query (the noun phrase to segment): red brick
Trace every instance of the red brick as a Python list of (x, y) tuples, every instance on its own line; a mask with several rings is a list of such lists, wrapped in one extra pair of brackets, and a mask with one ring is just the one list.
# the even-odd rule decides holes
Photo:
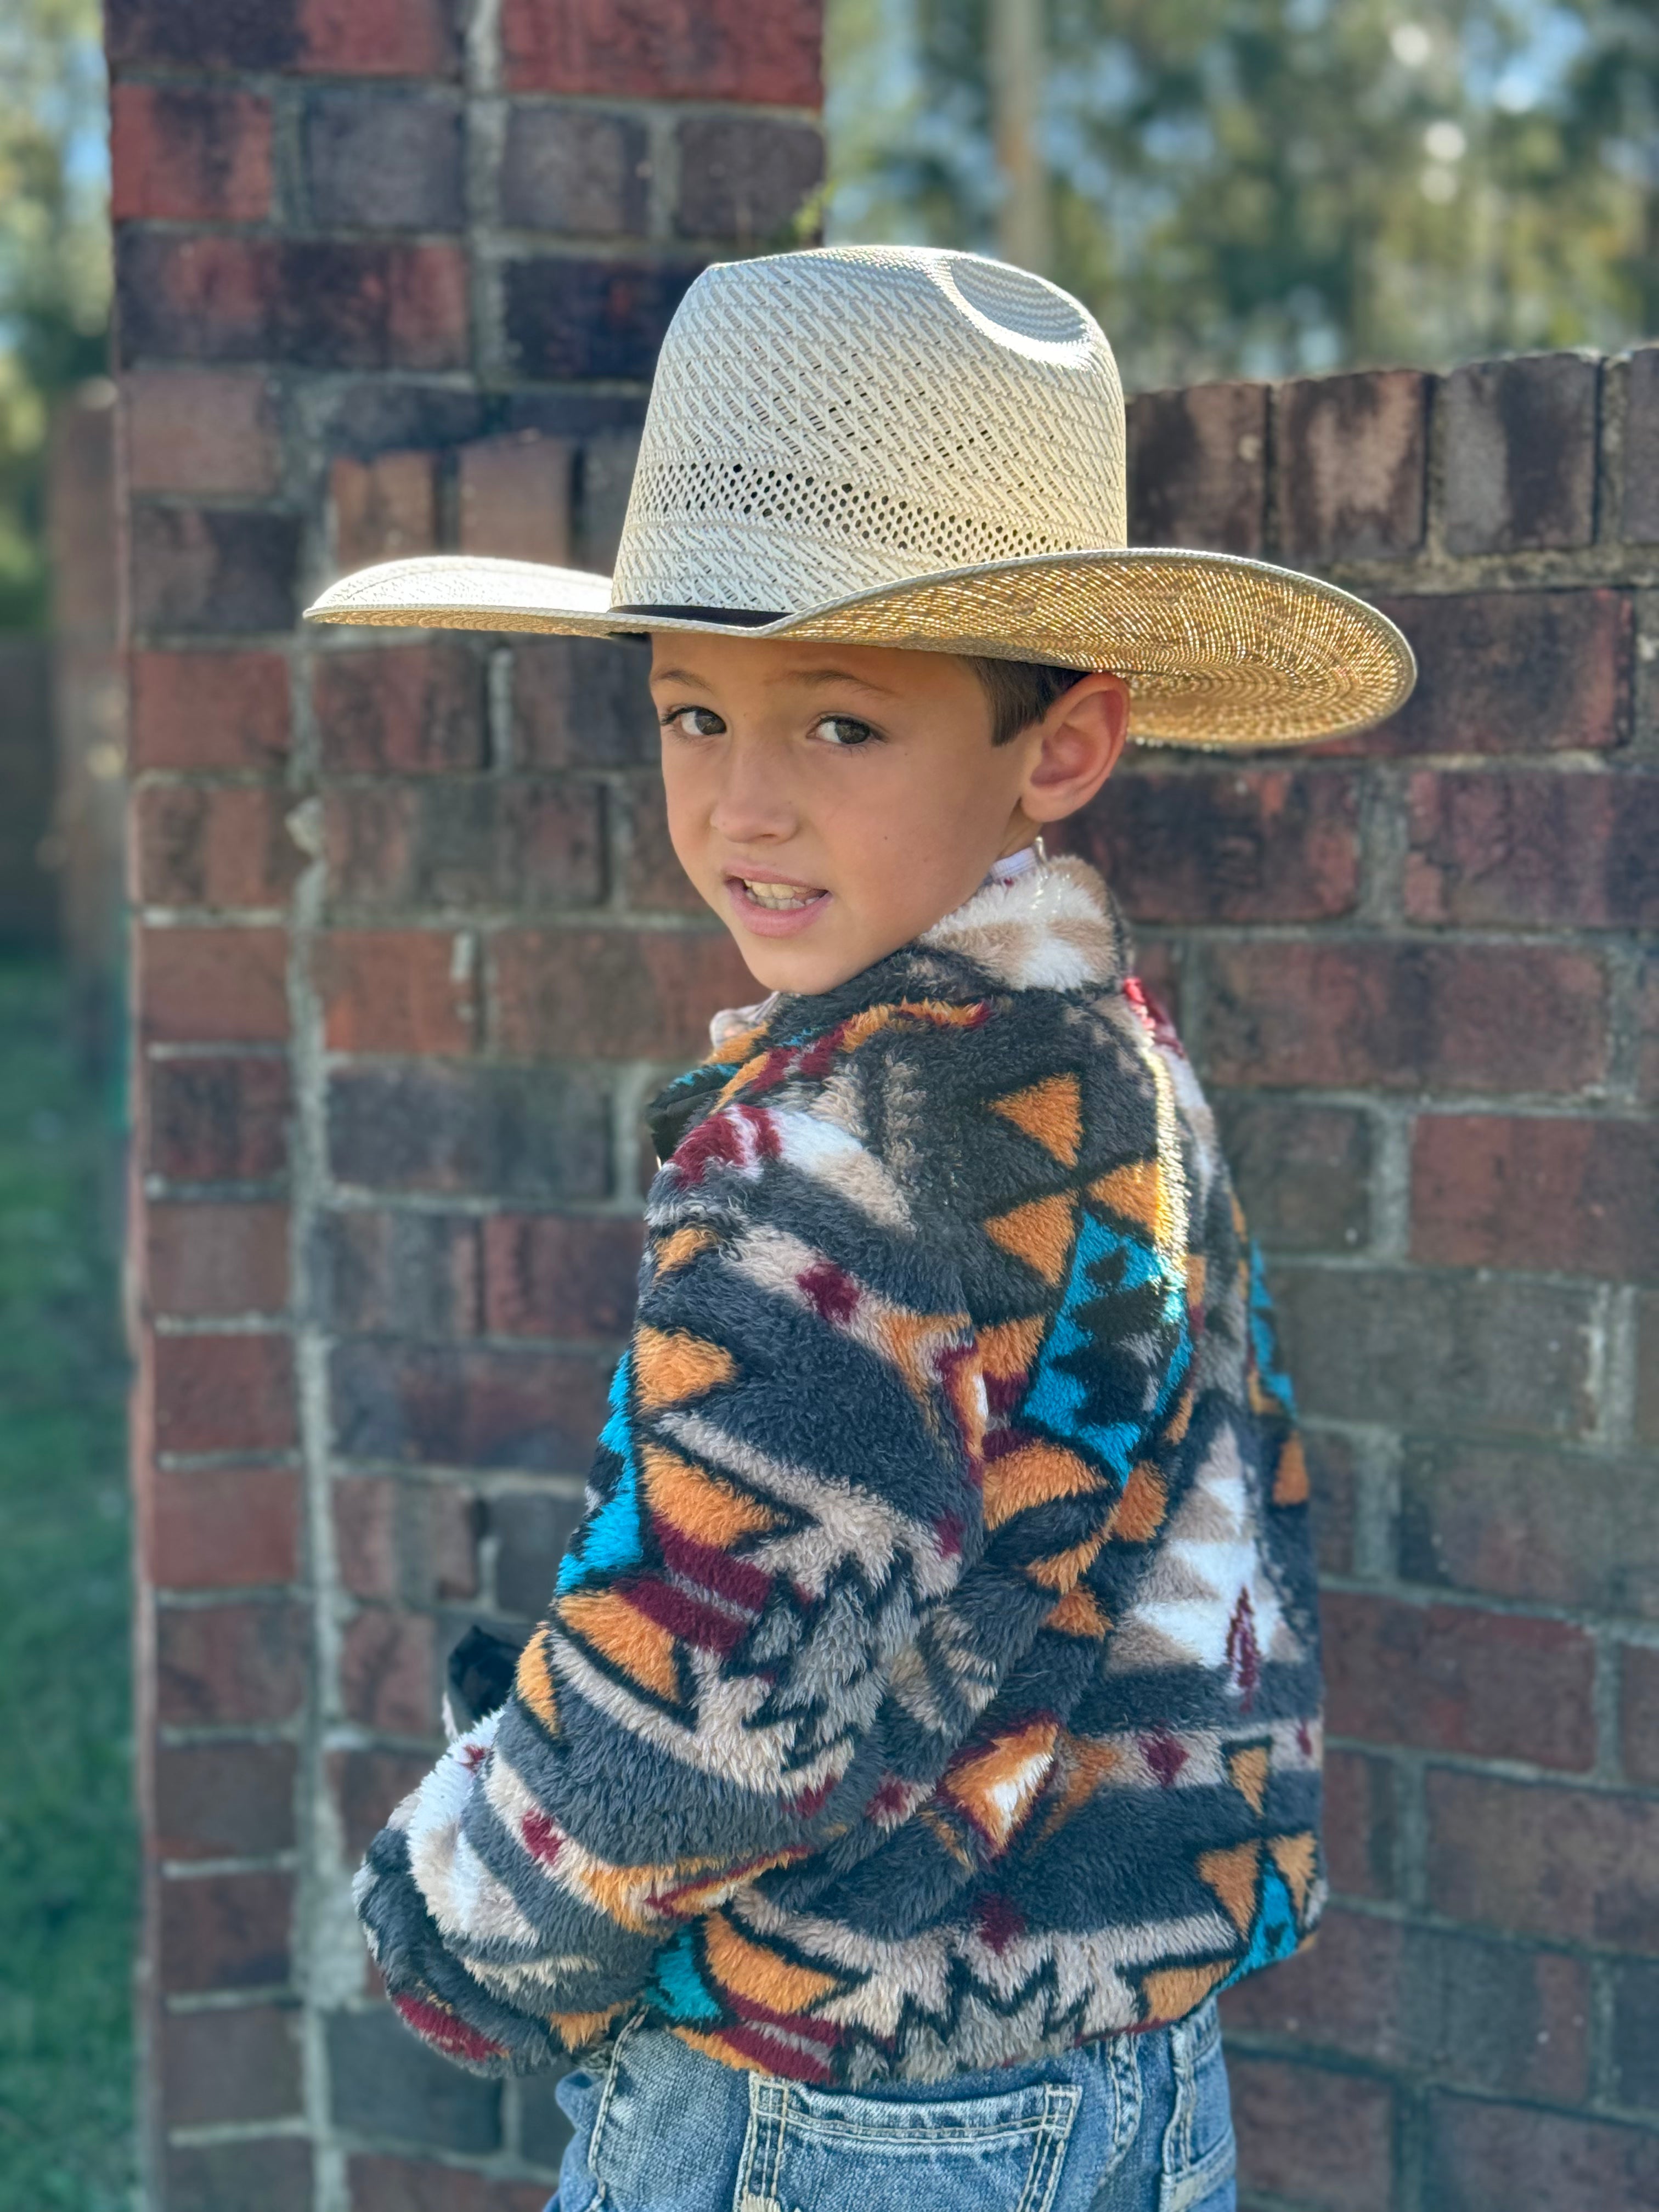
[(416, 1484), (389, 1478), (357, 1476), (341, 1479), (334, 1486), (334, 1514), (337, 1563), (342, 1583), (353, 1595), (371, 1600), (424, 1601), (474, 1596), (477, 1590), (477, 1540), (481, 1522), (480, 1507), (471, 1492), (447, 1484)]
[(131, 617), (134, 631), (142, 634), (228, 635), (289, 630), (296, 617), (295, 582), (300, 541), (300, 522), (291, 515), (255, 511), (139, 504), (130, 510)]
[(1593, 954), (1560, 947), (1364, 942), (1218, 944), (1210, 952), (1211, 992), (1206, 1028), (1207, 1073), (1213, 1082), (1248, 1086), (1310, 1085), (1414, 1091), (1500, 1091), (1570, 1093), (1597, 1085), (1607, 1067), (1606, 983), (1600, 962)]
[(356, 1862), (386, 1821), (398, 1803), (424, 1779), (431, 1764), (425, 1753), (370, 1749), (356, 1749), (329, 1754), (327, 1763), (330, 1784), (340, 1817), (347, 1856)]
[(1263, 1096), (1219, 1097), (1215, 1103), (1228, 1162), (1254, 1231), (1267, 1249), (1347, 1251), (1365, 1242), (1370, 1231), (1370, 1118), (1356, 1109), (1311, 1106)]
[(485, 756), (484, 666), (477, 653), (460, 641), (445, 640), (423, 644), (328, 653), (319, 656), (313, 678), (313, 705), (319, 726), (324, 765), (334, 771), (429, 770), (450, 772), (483, 767)]
[(576, 1218), (544, 1215), (532, 1217), (495, 1216), (483, 1224), (484, 1328), (492, 1334), (537, 1338), (614, 1340), (628, 1334), (635, 1308), (641, 1231), (635, 1220)]
[(681, 931), (612, 931), (546, 933), (505, 931), (492, 942), (499, 1045), (508, 1055), (585, 1054), (600, 1058), (685, 1059), (707, 1051), (708, 1022), (719, 1007), (750, 1000), (757, 988), (728, 936)]
[(314, 2200), (311, 2144), (297, 2137), (244, 2138), (202, 2147), (170, 2147), (164, 2156), (167, 2212), (310, 2212)]
[(171, 1993), (258, 1987), (284, 1983), (289, 1972), (289, 1934), (293, 1907), (293, 1882), (290, 1875), (272, 1872), (249, 1872), (170, 1879), (161, 1883), (160, 1961), (161, 1987)]
[(1659, 346), (1649, 345), (1633, 351), (1627, 371), (1627, 395), (1624, 447), (1624, 477), (1621, 533), (1626, 540), (1650, 544), (1659, 541)]
[(817, 0), (778, 0), (760, 12), (736, 0), (504, 0), (501, 33), (507, 89), (647, 98), (743, 101), (816, 108), (821, 100), (821, 9)]
[(1221, 1999), (1224, 2028), (1286, 2037), (1380, 2067), (1428, 2073), (1442, 2082), (1571, 2100), (1588, 2095), (1589, 1978), (1583, 1960), (1334, 1908), (1325, 1913), (1316, 1942), (1269, 1974), (1251, 1975)]
[(325, 1326), (343, 1332), (463, 1338), (477, 1335), (481, 1323), (480, 1224), (475, 1218), (409, 1211), (374, 1212), (354, 1208), (325, 1213), (316, 1223), (313, 1249), (313, 1280)]
[(131, 661), (130, 759), (132, 769), (266, 769), (279, 765), (288, 752), (289, 736), (288, 667), (281, 654), (256, 651), (136, 652)]
[(143, 787), (135, 795), (133, 816), (140, 899), (146, 904), (180, 908), (241, 908), (285, 906), (305, 859), (287, 828), (291, 797), (278, 787), (168, 785)]
[(439, 1705), (433, 1620), (427, 1615), (374, 1609), (360, 1613), (347, 1625), (342, 1641), (340, 1664), (342, 1705), (347, 1717), (368, 1727), (394, 1735), (426, 1738), (439, 1732)]
[(276, 392), (269, 380), (260, 373), (173, 368), (132, 371), (122, 380), (129, 484), (134, 491), (266, 495), (276, 490), (280, 480), (282, 457)]
[(1413, 1130), (1412, 1174), (1412, 1255), (1433, 1264), (1548, 1270), (1617, 1278), (1659, 1279), (1659, 1125), (1615, 1119), (1432, 1115), (1419, 1117)]
[(1635, 1024), (1637, 1096), (1646, 1103), (1659, 1103), (1659, 952), (1647, 951), (1641, 955), (1637, 981)]
[(1131, 544), (1194, 546), (1244, 555), (1260, 554), (1264, 542), (1268, 388), (1266, 385), (1240, 382), (1139, 393), (1128, 403), (1129, 535)]
[(179, 64), (193, 70), (309, 71), (349, 74), (455, 77), (461, 70), (460, 29), (456, 0), (112, 0), (106, 16), (109, 58), (117, 64)]
[(492, 2180), (477, 2171), (416, 2163), (385, 2156), (352, 2156), (348, 2166), (350, 2212), (543, 2212), (547, 2200), (546, 2184)]
[(1328, 1592), (1322, 1602), (1330, 1725), (1341, 1736), (1494, 1758), (1510, 1758), (1571, 1771), (1587, 1771), (1595, 1761), (1595, 1729), (1591, 1702), (1595, 1668), (1595, 1645), (1581, 1629), (1564, 1622), (1342, 1592)]
[[(283, 1601), (160, 1607), (155, 1614), (156, 1717), (163, 1725), (241, 1724), (288, 1720), (298, 1711), (306, 1696), (308, 1671), (308, 1622), (301, 1607)], [(160, 1477), (161, 1486), (222, 1482), (214, 1475)]]
[(1423, 772), (1411, 777), (1408, 790), (1410, 847), (1404, 875), (1407, 917), (1432, 924), (1650, 927), (1659, 923), (1659, 873), (1652, 860), (1659, 844), (1659, 775), (1582, 775), (1499, 769), (1470, 772)]
[(1564, 352), (1468, 364), (1452, 372), (1442, 386), (1438, 404), (1444, 427), (1443, 532), (1447, 549), (1455, 555), (1587, 547), (1594, 533), (1600, 363), (1582, 355)]
[(1386, 1758), (1328, 1746), (1324, 1777), (1324, 1842), (1331, 1883), (1335, 1893), (1358, 1898), (1388, 1899), (1395, 1893), (1398, 1827), (1394, 1763)]
[(477, 1033), (477, 990), (474, 950), (467, 939), (441, 932), (333, 932), (318, 947), (316, 981), (323, 1003), (325, 1045), (331, 1049), (368, 1053), (461, 1054), (471, 1050)]
[(1659, 1621), (1659, 1490), (1648, 1467), (1597, 1455), (1417, 1439), (1408, 1445), (1401, 1479), (1401, 1569), (1411, 1579), (1511, 1598)]
[(148, 1166), (152, 1172), (178, 1181), (262, 1180), (281, 1175), (286, 1164), (286, 1126), (292, 1103), (286, 1061), (266, 1057), (212, 1055), (149, 1061), (148, 1069), (149, 1097), (144, 1119)]
[(286, 1306), (289, 1291), (289, 1214), (284, 1206), (248, 1202), (153, 1202), (145, 1210), (147, 1304), (151, 1312), (179, 1318), (279, 1312)]
[(1398, 557), (1414, 550), (1422, 541), (1425, 505), (1427, 377), (1402, 368), (1289, 381), (1275, 392), (1275, 474), (1279, 550), (1287, 558), (1319, 563), (1344, 559)]
[(459, 542), (462, 551), (566, 566), (571, 562), (571, 481), (574, 448), (568, 440), (546, 437), (534, 432), (520, 432), (464, 445), (458, 454)]
[(256, 222), (268, 216), (271, 206), (271, 112), (269, 100), (252, 93), (202, 87), (117, 82), (111, 93), (111, 216), (118, 222), (137, 219)]
[(464, 222), (461, 109), (455, 96), (335, 89), (313, 94), (307, 102), (302, 127), (303, 160), (312, 216), (320, 227), (377, 230), (459, 231)]
[(606, 1373), (597, 1358), (550, 1353), (353, 1344), (338, 1347), (333, 1363), (334, 1412), (338, 1448), (344, 1455), (454, 1466), (586, 1471), (605, 1415)]
[(179, 233), (130, 228), (118, 233), (116, 256), (121, 366), (158, 356), (208, 362), (281, 361), (298, 369), (445, 371), (467, 365), (470, 320), (465, 258), (457, 244)]
[(358, 911), (412, 907), (428, 916), (435, 910), (507, 909), (524, 916), (598, 903), (605, 888), (601, 791), (587, 782), (485, 777), (414, 787), (350, 786), (327, 793), (324, 824), (331, 896)]
[(1651, 1954), (1659, 1951), (1659, 1802), (1603, 1791), (1498, 1780), (1474, 1774), (1431, 1769), (1427, 1776), (1429, 1896), (1434, 1909), (1465, 1923), (1480, 1923), (1554, 1942), (1589, 1943)]
[(344, 571), (384, 560), (431, 552), (437, 545), (437, 462), (432, 453), (410, 451), (385, 453), (366, 462), (343, 456), (332, 460), (330, 473), (330, 495), (333, 521), (335, 558)]
[(258, 1451), (285, 1448), (295, 1441), (292, 1344), (287, 1335), (273, 1334), (217, 1334), (156, 1336), (153, 1341), (156, 1448), (163, 1452)]
[(1352, 911), (1358, 896), (1359, 860), (1358, 806), (1353, 786), (1344, 777), (1284, 768), (1230, 768), (1217, 772), (1137, 771), (1116, 777), (1068, 830), (1069, 847), (1100, 867), (1133, 919), (1158, 922), (1285, 921), (1329, 919)]
[(1659, 2197), (1659, 2133), (1622, 2124), (1521, 2106), (1436, 2096), (1430, 2105), (1429, 2202), (1450, 2212), (1648, 2212)]
[(1419, 658), (1419, 680), (1412, 698), (1393, 719), (1370, 732), (1331, 741), (1319, 750), (1343, 754), (1520, 753), (1605, 749), (1620, 744), (1628, 734), (1634, 632), (1631, 602), (1620, 592), (1600, 589), (1424, 595), (1376, 602), (1405, 631)]
[(590, 766), (609, 769), (656, 763), (659, 745), (659, 731), (647, 685), (648, 656), (645, 647), (595, 639), (519, 636), (513, 641), (512, 708), (517, 757), (526, 767), (546, 769)]
[(161, 2057), (164, 2119), (173, 2127), (297, 2118), (302, 2108), (299, 2032), (301, 2017), (297, 2008), (253, 2005), (175, 2014), (162, 2020)]
[(238, 1468), (158, 1472), (155, 1476), (154, 1521), (146, 1566), (150, 1580), (158, 1588), (180, 1590), (282, 1584), (294, 1582), (299, 1574), (301, 1518), (300, 1479), (296, 1470), (279, 1468)]
[(1239, 2195), (1247, 2203), (1258, 2194), (1293, 2203), (1299, 2212), (1390, 2212), (1394, 2097), (1387, 2084), (1364, 2077), (1234, 2052), (1227, 2060), (1233, 2115), (1239, 2142)]
[(709, 909), (678, 862), (669, 836), (665, 804), (659, 779), (631, 779), (628, 796), (629, 836), (624, 882), (628, 905), (635, 911), (661, 911), (702, 915)]
[(680, 122), (677, 131), (678, 190), (674, 226), (682, 237), (733, 239), (744, 242), (794, 243), (793, 225), (823, 183), (824, 138), (817, 125), (754, 116), (700, 116)]
[(1626, 1774), (1634, 1782), (1659, 1786), (1659, 1650), (1644, 1646), (1628, 1646), (1621, 1653), (1620, 1673), (1621, 1758)]
[(461, 71), (460, 13), (456, 0), (298, 0), (298, 24), (301, 42), (301, 69), (343, 74), (458, 77)]
[(161, 1746), (155, 1754), (155, 1810), (149, 1840), (161, 1859), (178, 1860), (263, 1856), (291, 1848), (295, 1838), (294, 1801), (296, 1761), (292, 1744), (214, 1741), (185, 1746)]

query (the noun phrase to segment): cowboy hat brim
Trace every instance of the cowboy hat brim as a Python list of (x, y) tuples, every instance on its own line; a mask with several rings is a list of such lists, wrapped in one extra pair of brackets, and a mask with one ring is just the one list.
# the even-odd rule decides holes
[(384, 563), (339, 580), (305, 612), (319, 623), (618, 636), (660, 630), (893, 647), (1116, 671), (1132, 689), (1130, 735), (1146, 742), (1213, 748), (1285, 745), (1344, 734), (1387, 718), (1410, 694), (1417, 673), (1411, 647), (1395, 624), (1360, 599), (1320, 580), (1250, 558), (1178, 549), (1118, 548), (1032, 556), (908, 578), (790, 614), (754, 616), (720, 610), (614, 606), (608, 577), (534, 563), (468, 556), (428, 556)]

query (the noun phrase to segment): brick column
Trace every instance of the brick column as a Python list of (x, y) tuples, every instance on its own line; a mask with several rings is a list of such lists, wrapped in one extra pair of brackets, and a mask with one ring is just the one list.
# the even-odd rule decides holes
[(467, 12), (451, 0), (109, 0), (125, 529), (129, 551), (136, 1132), (131, 1289), (139, 1358), (133, 1449), (141, 1534), (138, 1721), (147, 1873), (144, 2008), (148, 2202), (179, 2212), (537, 2212), (553, 2186), (563, 2130), (548, 2086), (479, 2083), (426, 2055), (373, 1990), (345, 1892), (362, 1842), (436, 1752), (442, 1662), (468, 1623), (533, 1618), (579, 1503), (607, 1372), (630, 1308), (640, 1188), (639, 1101), (659, 1071), (696, 1052), (700, 1021), (747, 980), (674, 877), (651, 766), (654, 738), (636, 654), (598, 645), (297, 631), (298, 606), (343, 567), (446, 545), (609, 565), (657, 343), (684, 286), (708, 259), (809, 236), (821, 164), (817, 0), (741, 9), (735, 0), (502, 0)]
[(1659, 2200), (1659, 348), (1614, 362), (1565, 355), (1478, 364), (1438, 380), (1406, 370), (1146, 395), (1131, 406), (1139, 538), (1283, 556), (1382, 600), (1413, 640), (1424, 672), (1414, 701), (1382, 730), (1277, 760), (1139, 756), (1106, 792), (1078, 839), (1108, 866), (1217, 1101), (1245, 1200), (1267, 1249), (1315, 1455), (1330, 1689), (1328, 1843), (1337, 1897), (1315, 1947), (1225, 1998), (1245, 2205), (1342, 2207), (1342, 2212), (1632, 2212)]

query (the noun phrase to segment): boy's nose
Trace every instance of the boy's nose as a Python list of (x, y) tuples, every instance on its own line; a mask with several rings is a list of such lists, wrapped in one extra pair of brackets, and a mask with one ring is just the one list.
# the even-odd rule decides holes
[(717, 834), (735, 844), (782, 840), (799, 829), (799, 812), (787, 787), (787, 763), (775, 757), (775, 749), (738, 743), (728, 747), (708, 819)]

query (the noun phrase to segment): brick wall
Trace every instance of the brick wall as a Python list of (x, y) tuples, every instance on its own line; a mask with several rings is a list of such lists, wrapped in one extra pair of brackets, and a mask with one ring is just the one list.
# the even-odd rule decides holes
[(821, 171), (817, 0), (742, 9), (732, 0), (110, 0), (130, 687), (137, 1121), (131, 1291), (141, 1358), (133, 1450), (142, 1538), (140, 1768), (148, 1846), (146, 2131), (152, 2203), (189, 2212), (538, 2212), (555, 2179), (563, 2129), (548, 2085), (480, 2084), (423, 2054), (374, 1993), (343, 1888), (365, 1839), (436, 1749), (441, 1663), (468, 1623), (534, 1614), (573, 1517), (637, 1255), (638, 1103), (659, 1067), (697, 1049), (695, 1008), (729, 998), (744, 979), (677, 882), (662, 829), (637, 653), (587, 645), (299, 632), (297, 608), (340, 568), (443, 545), (609, 565), (657, 343), (682, 290), (705, 260), (793, 238)]
[[(547, 2084), (483, 2085), (426, 2057), (375, 1999), (343, 1893), (361, 1843), (431, 1757), (442, 1658), (467, 1623), (533, 1615), (570, 1524), (632, 1286), (647, 1086), (698, 1049), (702, 1013), (747, 986), (677, 878), (664, 834), (635, 653), (557, 641), (296, 632), (297, 605), (340, 567), (439, 544), (607, 562), (656, 340), (688, 276), (708, 256), (784, 234), (817, 177), (817, 15), (796, 0), (501, 0), (461, 25), (442, 0), (112, 0), (138, 1042), (132, 1293), (142, 1360), (137, 1407), (152, 2202), (185, 2212), (537, 2212), (555, 2173), (562, 2130)], [(1659, 353), (1616, 365), (1570, 359), (1151, 396), (1133, 408), (1140, 534), (1284, 553), (1389, 599), (1424, 656), (1420, 696), (1386, 732), (1287, 760), (1138, 759), (1079, 835), (1109, 862), (1218, 1096), (1285, 1306), (1319, 1459), (1334, 1692), (1331, 1838), (1340, 1895), (1322, 1943), (1233, 2002), (1234, 2074), (1250, 2202), (1331, 2212), (1626, 2212), (1659, 2187), (1659, 1416), (1655, 1203), (1659, 969), (1652, 961), (1658, 623)]]
[(1440, 380), (1401, 371), (1145, 395), (1131, 406), (1139, 539), (1202, 544), (1307, 564), (1381, 601), (1412, 636), (1424, 672), (1413, 702), (1386, 728), (1282, 759), (1135, 758), (1076, 838), (1109, 867), (1218, 1103), (1240, 1182), (1267, 1253), (1315, 1452), (1330, 1686), (1329, 1844), (1336, 1897), (1315, 1947), (1224, 1999), (1247, 2205), (1340, 2212), (1625, 2212), (1659, 2202), (1659, 349), (1613, 362), (1564, 355), (1472, 366)]

